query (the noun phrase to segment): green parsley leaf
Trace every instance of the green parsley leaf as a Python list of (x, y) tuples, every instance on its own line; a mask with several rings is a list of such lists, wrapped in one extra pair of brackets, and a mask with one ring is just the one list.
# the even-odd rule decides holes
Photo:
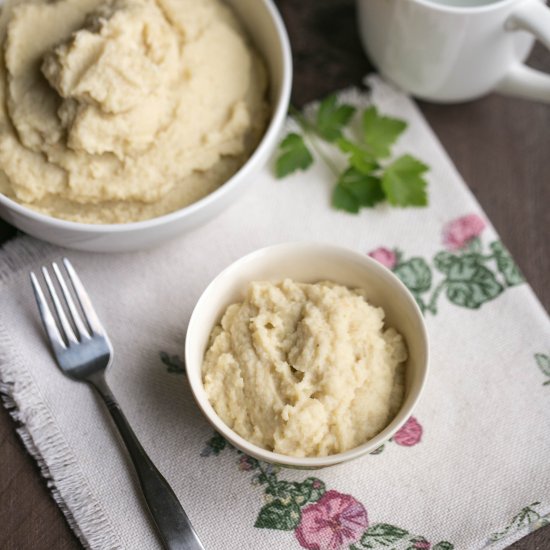
[[(336, 96), (332, 95), (321, 102), (314, 122), (309, 121), (297, 110), (293, 109), (293, 115), (300, 127), (303, 134), (289, 133), (280, 144), (279, 155), (275, 164), (275, 171), (278, 178), (284, 177), (298, 170), (306, 170), (313, 164), (314, 158), (303, 136), (307, 136), (312, 147), (316, 147), (316, 140), (322, 139), (337, 147), (346, 156), (347, 166), (339, 175), (332, 194), (332, 204), (335, 208), (356, 214), (363, 207), (371, 207), (384, 200), (395, 206), (425, 206), (428, 202), (426, 181), (424, 175), (428, 168), (425, 164), (409, 155), (404, 155), (395, 160), (389, 159), (383, 162), (381, 160), (391, 156), (391, 147), (408, 125), (405, 121), (381, 115), (373, 105), (361, 113), (363, 139), (356, 141), (343, 136), (343, 129), (351, 120), (355, 112), (355, 107), (345, 104), (339, 104)], [(321, 148), (318, 155), (333, 170), (337, 170)]]
[(334, 188), (332, 196), (332, 204), (334, 208), (352, 213), (358, 213), (360, 208), (360, 204), (358, 198), (350, 191), (340, 184), (337, 184)]
[(298, 170), (306, 170), (313, 162), (313, 157), (306, 145), (301, 135), (294, 133), (289, 133), (279, 145), (281, 152), (276, 161), (275, 169), (277, 178), (282, 178)]
[(373, 155), (360, 146), (341, 137), (337, 142), (338, 146), (343, 153), (350, 153), (349, 162), (351, 166), (360, 172), (366, 175), (370, 174), (379, 167), (379, 165)]
[(364, 112), (362, 122), (365, 142), (377, 158), (385, 158), (390, 156), (390, 148), (407, 126), (406, 122), (402, 120), (379, 115), (376, 107), (372, 106)]
[(380, 178), (375, 177), (371, 175), (366, 175), (354, 168), (350, 167), (342, 173), (337, 183), (355, 196), (360, 206), (372, 207), (377, 203), (383, 201), (385, 197), (382, 187)]
[(422, 176), (429, 168), (423, 163), (410, 155), (403, 155), (387, 166), (382, 177), (382, 187), (387, 199), (390, 204), (397, 206), (426, 206), (428, 202), (426, 190), (427, 182)]
[(335, 95), (331, 95), (320, 103), (316, 119), (316, 129), (319, 135), (326, 140), (332, 142), (338, 139), (342, 134), (342, 128), (348, 124), (355, 112), (355, 107), (345, 104), (341, 105), (337, 105), (337, 99)]

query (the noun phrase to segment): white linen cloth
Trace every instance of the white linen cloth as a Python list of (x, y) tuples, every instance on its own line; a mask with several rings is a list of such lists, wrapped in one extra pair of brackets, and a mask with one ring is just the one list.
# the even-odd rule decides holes
[[(436, 297), (432, 292), (444, 275), (434, 267), (436, 254), (479, 234), (470, 244), (488, 258), (498, 237), (412, 100), (374, 77), (371, 94), (346, 90), (339, 97), (362, 106), (373, 100), (381, 112), (408, 120), (409, 126), (395, 149), (417, 156), (429, 165), (429, 208), (398, 209), (384, 205), (353, 215), (331, 209), (329, 196), (334, 177), (319, 159), (310, 170), (277, 181), (268, 165), (244, 197), (202, 228), (156, 249), (136, 253), (105, 255), (64, 250), (27, 237), (19, 237), (6, 244), (0, 253), (0, 379), (5, 402), (20, 425), (18, 431), (31, 454), (37, 459), (55, 498), (86, 548), (148, 550), (160, 547), (141, 500), (134, 474), (103, 405), (87, 385), (71, 381), (58, 370), (47, 348), (28, 279), (29, 270), (66, 255), (76, 267), (113, 342), (116, 357), (107, 379), (148, 454), (171, 484), (208, 550), (320, 548), (420, 548), (455, 549), (503, 548), (536, 527), (547, 524), (550, 511), (550, 385), (544, 385), (550, 375), (550, 321), (527, 284), (505, 284), (507, 275), (489, 262), (485, 264), (498, 281), (499, 295), (475, 309), (460, 306), (460, 292), (451, 300), (444, 285)], [(338, 244), (366, 253), (385, 246), (376, 256), (392, 266), (394, 248), (401, 252), (401, 264), (413, 258), (424, 258), (434, 280), (430, 290), (418, 295), (427, 302), (432, 299), (438, 314), (426, 311), (432, 354), (429, 381), (407, 430), (377, 454), (316, 472), (271, 469), (253, 462), (227, 447), (218, 453), (220, 443), (194, 403), (179, 361), (183, 356), (186, 323), (201, 292), (218, 272), (241, 256), (259, 247), (291, 240), (314, 240)], [(306, 493), (310, 503), (300, 504), (298, 517), (286, 514), (290, 493), (281, 496), (279, 517), (268, 489), (284, 491), (283, 482), (299, 482), (293, 488)], [(482, 276), (472, 298), (497, 288)]]

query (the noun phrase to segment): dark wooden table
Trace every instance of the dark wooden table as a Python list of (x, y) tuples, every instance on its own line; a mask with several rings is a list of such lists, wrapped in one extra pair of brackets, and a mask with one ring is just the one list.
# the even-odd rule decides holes
[[(546, 309), (550, 310), (550, 106), (493, 95), (471, 103), (451, 106), (440, 106), (421, 102), (420, 107), (473, 192), (516, 259)], [(298, 106), (349, 85), (360, 85), (363, 76), (372, 69), (361, 49), (356, 30), (353, 0), (276, 0), (286, 22), (293, 47), (295, 68), (293, 102)], [(3, 409), (0, 413), (0, 548), (7, 550), (76, 549), (80, 546), (48, 492), (35, 463), (24, 450), (14, 431), (14, 424)], [(514, 550), (550, 550), (550, 527), (545, 527), (511, 546)], [(530, 59), (531, 65), (550, 72), (550, 53), (537, 46)], [(15, 235), (14, 229), (0, 221), (0, 244)]]

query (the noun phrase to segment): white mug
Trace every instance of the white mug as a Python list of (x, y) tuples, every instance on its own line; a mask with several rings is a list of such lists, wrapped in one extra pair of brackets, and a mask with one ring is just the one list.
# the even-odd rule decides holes
[(523, 64), (537, 38), (550, 50), (550, 11), (543, 0), (357, 0), (360, 33), (365, 48), (372, 61), (383, 76), (417, 97), (438, 102), (456, 102), (474, 99), (494, 90), (550, 103), (550, 76), (530, 68)]

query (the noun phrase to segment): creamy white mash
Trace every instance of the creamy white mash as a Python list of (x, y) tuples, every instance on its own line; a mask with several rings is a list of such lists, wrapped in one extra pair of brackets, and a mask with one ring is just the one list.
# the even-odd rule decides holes
[(242, 165), (260, 139), (269, 113), (265, 99), (267, 80), (264, 65), (250, 45), (233, 13), (218, 0), (7, 0), (0, 17), (0, 42), (3, 46), (0, 58), (0, 192), (31, 208), (59, 218), (92, 223), (120, 223), (154, 217), (185, 206), (213, 191)]
[(394, 417), (402, 403), (404, 392), (404, 370), (407, 352), (402, 336), (384, 325), (384, 311), (367, 303), (363, 290), (354, 290), (329, 282), (302, 284), (287, 279), (281, 283), (255, 282), (250, 285), (244, 301), (228, 307), (219, 325), (213, 330), (204, 359), (202, 374), (205, 390), (216, 412), (227, 425), (247, 440), (263, 448), (291, 456), (324, 456), (345, 451), (364, 443), (382, 430)]

